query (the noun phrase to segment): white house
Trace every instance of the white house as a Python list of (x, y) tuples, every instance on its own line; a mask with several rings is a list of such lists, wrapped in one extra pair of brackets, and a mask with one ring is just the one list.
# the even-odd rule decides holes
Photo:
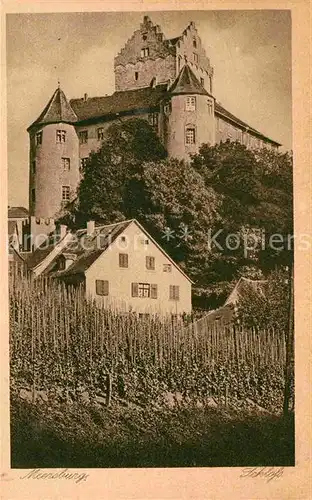
[(94, 222), (89, 222), (86, 229), (79, 230), (74, 233), (68, 232), (61, 237), (57, 244), (50, 242), (39, 247), (27, 261), (28, 266), (36, 276), (43, 274), (61, 279), (68, 284), (83, 284), (87, 295), (96, 298), (108, 307), (125, 312), (132, 311), (143, 314), (157, 314), (161, 315), (191, 313), (191, 280), (136, 220), (134, 219), (113, 224), (95, 227)]

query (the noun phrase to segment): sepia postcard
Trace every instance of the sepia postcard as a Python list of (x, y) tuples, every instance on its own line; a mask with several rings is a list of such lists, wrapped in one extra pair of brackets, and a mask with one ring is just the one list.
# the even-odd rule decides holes
[(311, 493), (311, 385), (312, 257), (311, 126), (311, 41), (308, 28), (311, 14), (308, 1), (170, 2), (73, 2), (2, 1), (1, 33), (2, 134), (1, 204), (1, 367), (1, 487), (3, 499), (105, 498), (109, 499), (308, 499)]

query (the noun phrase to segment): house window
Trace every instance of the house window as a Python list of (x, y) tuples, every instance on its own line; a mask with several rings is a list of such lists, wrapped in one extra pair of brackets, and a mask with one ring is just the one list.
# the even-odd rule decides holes
[(80, 161), (80, 168), (82, 169), (86, 168), (88, 161), (88, 157), (84, 157), (86, 158), (81, 158)]
[(66, 131), (62, 130), (57, 130), (56, 133), (56, 142), (59, 143), (64, 143), (66, 140)]
[(36, 146), (41, 145), (42, 143), (42, 138), (43, 132), (41, 131), (39, 132), (37, 132), (35, 136)]
[(141, 56), (142, 58), (150, 56), (149, 55), (149, 48), (142, 48), (141, 51)]
[(158, 113), (150, 113), (148, 119), (149, 122), (152, 127), (157, 130), (158, 128)]
[(35, 203), (36, 199), (36, 193), (35, 188), (32, 188), (31, 193), (31, 199), (33, 204)]
[(109, 282), (106, 280), (96, 280), (96, 294), (99, 295), (104, 296), (108, 296), (109, 294)]
[(79, 132), (79, 140), (81, 144), (83, 144), (88, 142), (88, 131), (86, 130), (84, 130)]
[(186, 97), (185, 106), (185, 110), (188, 111), (195, 111), (196, 109), (196, 97), (194, 96), (188, 96)]
[(172, 266), (173, 265), (169, 264), (165, 263), (167, 264), (163, 264), (163, 272), (171, 272), (172, 270)]
[(137, 71), (135, 71), (135, 80), (137, 81), (139, 77), (139, 72)]
[(33, 161), (32, 164), (32, 170), (33, 176), (36, 172), (36, 161)]
[(198, 64), (198, 54), (194, 53), (193, 54), (193, 59), (195, 64)]
[(197, 48), (197, 43), (196, 39), (193, 39), (193, 47), (196, 48)]
[(62, 201), (69, 201), (70, 197), (70, 186), (62, 186)]
[(155, 257), (150, 256), (146, 256), (146, 269), (151, 270), (155, 270)]
[(195, 144), (195, 127), (193, 126), (189, 126), (186, 128), (185, 135), (185, 144), (187, 145), (191, 145)]
[(128, 254), (122, 253), (120, 253), (119, 256), (119, 267), (124, 268), (128, 268)]
[(138, 286), (138, 297), (145, 298), (150, 297), (150, 284), (143, 283), (139, 283)]
[(172, 300), (179, 300), (179, 286), (175, 285), (170, 285), (169, 288), (169, 299)]
[(102, 127), (100, 128), (98, 128), (97, 133), (97, 137), (99, 141), (105, 140), (104, 139), (104, 128)]
[(70, 169), (70, 159), (68, 158), (63, 158), (61, 159), (62, 165), (62, 167), (64, 171), (69, 171)]
[(208, 112), (211, 116), (212, 114), (213, 106), (211, 101), (209, 100), (207, 102), (208, 108)]

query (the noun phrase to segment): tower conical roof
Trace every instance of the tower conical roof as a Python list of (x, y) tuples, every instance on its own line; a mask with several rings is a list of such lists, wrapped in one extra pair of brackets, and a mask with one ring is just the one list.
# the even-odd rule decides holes
[(209, 94), (202, 85), (197, 78), (191, 69), (188, 64), (185, 64), (180, 71), (180, 72), (176, 79), (173, 83), (169, 90), (170, 94), (196, 94), (209, 95)]
[(72, 123), (77, 121), (77, 116), (73, 110), (65, 95), (63, 91), (58, 87), (55, 91), (48, 103), (38, 118), (32, 124), (28, 129), (28, 130), (35, 125), (39, 125), (43, 124), (63, 122), (68, 123)]

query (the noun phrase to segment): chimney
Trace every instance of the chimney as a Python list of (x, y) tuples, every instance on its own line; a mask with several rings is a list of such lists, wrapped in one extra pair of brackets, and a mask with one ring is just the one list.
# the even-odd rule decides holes
[(95, 230), (95, 222), (93, 221), (88, 221), (87, 224), (87, 234), (88, 236), (93, 234)]
[(65, 225), (61, 224), (60, 227), (60, 239), (63, 239), (65, 236), (67, 232), (67, 225)]
[(83, 97), (84, 101), (85, 103), (88, 99), (88, 94), (86, 93), (84, 93), (84, 99)]

